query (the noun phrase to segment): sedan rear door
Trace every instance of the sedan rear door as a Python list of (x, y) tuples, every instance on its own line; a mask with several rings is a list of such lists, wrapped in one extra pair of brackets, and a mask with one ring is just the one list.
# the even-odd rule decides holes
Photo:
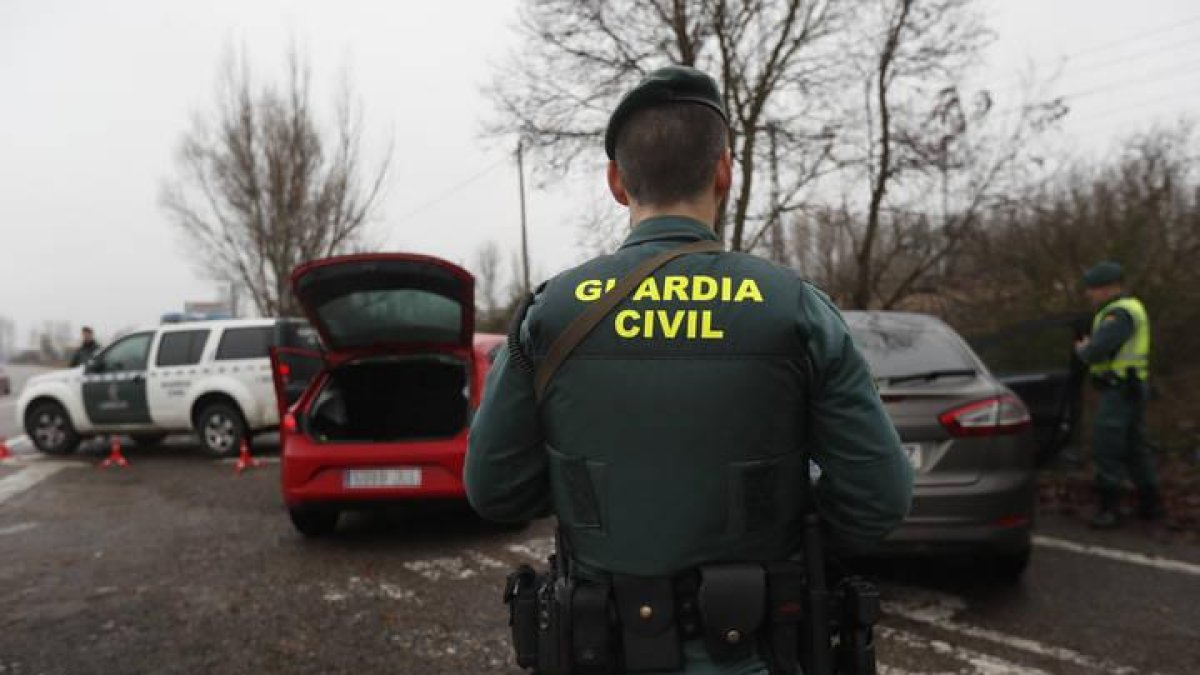
[(1006, 327), (996, 332), (970, 339), (972, 347), (996, 377), (1021, 397), (1031, 413), (1038, 450), (1037, 460), (1039, 467), (1053, 460), (1076, 436), (1081, 409), (1082, 386), (1087, 370), (1075, 355), (1074, 342), (1087, 332), (1087, 315), (1069, 314), (1047, 317)]

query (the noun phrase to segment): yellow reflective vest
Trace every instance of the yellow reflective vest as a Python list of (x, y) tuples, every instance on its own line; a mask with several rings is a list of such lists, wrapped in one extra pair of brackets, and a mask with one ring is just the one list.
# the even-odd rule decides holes
[(1099, 377), (1114, 376), (1124, 379), (1131, 368), (1139, 380), (1144, 381), (1148, 378), (1149, 355), (1151, 346), (1150, 327), (1146, 311), (1139, 299), (1132, 297), (1122, 297), (1110, 303), (1095, 315), (1092, 327), (1093, 335), (1098, 330), (1105, 317), (1114, 310), (1119, 309), (1127, 311), (1134, 323), (1133, 335), (1124, 342), (1111, 360), (1093, 364), (1090, 368), (1091, 375)]

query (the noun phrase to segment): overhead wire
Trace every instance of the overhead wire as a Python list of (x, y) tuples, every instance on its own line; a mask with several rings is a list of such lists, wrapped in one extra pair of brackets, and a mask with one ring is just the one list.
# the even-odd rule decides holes
[(461, 191), (490, 173), (497, 168), (508, 161), (508, 156), (500, 158), (480, 171), (451, 186), (434, 197), (427, 200), (393, 221), (392, 226), (398, 226), (425, 212)]
[[(1200, 43), (1200, 37), (1190, 36), (1179, 42), (1142, 51), (1126, 56), (1120, 56), (1096, 63), (1086, 63), (1091, 59), (1083, 59), (1083, 69), (1071, 69), (1072, 64), (1082, 56), (1108, 51), (1135, 43), (1145, 38), (1177, 30), (1191, 25), (1200, 24), (1200, 14), (1161, 26), (1143, 32), (1060, 56), (1044, 59), (1042, 65), (1052, 61), (1055, 65), (1062, 65), (1064, 71), (1076, 73), (1090, 71), (1105, 65), (1110, 65), (1127, 60), (1135, 60), (1150, 56), (1167, 53), (1177, 48)], [(1008, 77), (999, 81), (1001, 86), (989, 87), (994, 92), (1016, 89), (1023, 86), (1018, 77)]]

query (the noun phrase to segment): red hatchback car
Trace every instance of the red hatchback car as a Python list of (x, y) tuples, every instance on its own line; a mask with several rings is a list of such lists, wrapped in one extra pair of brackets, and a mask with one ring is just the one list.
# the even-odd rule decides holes
[(282, 347), (271, 352), (281, 416), (282, 495), (296, 529), (308, 536), (332, 533), (342, 510), (367, 507), (396, 500), (464, 498), (462, 475), (470, 419), (479, 404), (491, 358), (503, 344), (503, 335), (474, 335), (474, 280), (468, 271), (443, 260), (422, 255), (397, 253), (342, 256), (309, 262), (295, 269), (291, 280), (294, 293), (322, 340), (324, 354)]

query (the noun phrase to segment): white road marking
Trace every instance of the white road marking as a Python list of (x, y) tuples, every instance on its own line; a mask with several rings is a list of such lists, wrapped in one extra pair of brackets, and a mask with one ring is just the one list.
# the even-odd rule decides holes
[(28, 522), (20, 523), (8, 527), (0, 528), (0, 536), (16, 534), (18, 533), (27, 531), (38, 527), (38, 523)]
[(0, 479), (0, 504), (35, 485), (45, 479), (63, 469), (70, 467), (78, 467), (82, 465), (59, 462), (49, 462), (40, 461), (28, 463), (22, 470)]
[(464, 580), (476, 576), (477, 570), (465, 566), (462, 559), (458, 557), (447, 557), (425, 560), (421, 560), (403, 563), (403, 567), (408, 570), (414, 572), (431, 581), (438, 581), (444, 577), (450, 580)]
[[(972, 675), (1051, 675), (1048, 672), (1034, 667), (1020, 665), (1002, 658), (967, 648), (953, 645), (941, 640), (929, 639), (907, 631), (882, 626), (877, 629), (881, 637), (912, 647), (932, 651), (940, 655), (951, 657), (970, 666), (974, 670), (968, 671)], [(889, 668), (886, 672), (904, 672), (894, 668)]]
[[(252, 454), (253, 459), (264, 465), (278, 464), (281, 459), (277, 456), (258, 456)], [(239, 457), (230, 457), (217, 460), (223, 464), (235, 464), (239, 461)]]
[(543, 537), (532, 539), (523, 543), (507, 545), (506, 549), (511, 552), (520, 555), (539, 561), (545, 561), (550, 554), (554, 552), (554, 540), (550, 537)]
[(1152, 556), (1130, 551), (1077, 543), (1072, 541), (1039, 535), (1034, 535), (1033, 540), (1034, 544), (1045, 547), (1104, 558), (1134, 564), (1146, 566), (1162, 570), (1182, 573), (1200, 576), (1200, 565), (1156, 556)]
[(504, 569), (510, 567), (505, 563), (476, 550), (467, 550), (466, 553), (473, 561), (481, 567), (487, 569)]
[(1091, 673), (1105, 673), (1109, 675), (1136, 675), (1136, 669), (1080, 653), (1071, 649), (1044, 644), (1038, 641), (954, 621), (953, 617), (966, 608), (965, 601), (955, 596), (928, 590), (908, 587), (895, 587), (893, 595), (900, 594), (900, 599), (885, 600), (882, 604), (886, 613), (960, 635), (993, 643), (1077, 666)]

